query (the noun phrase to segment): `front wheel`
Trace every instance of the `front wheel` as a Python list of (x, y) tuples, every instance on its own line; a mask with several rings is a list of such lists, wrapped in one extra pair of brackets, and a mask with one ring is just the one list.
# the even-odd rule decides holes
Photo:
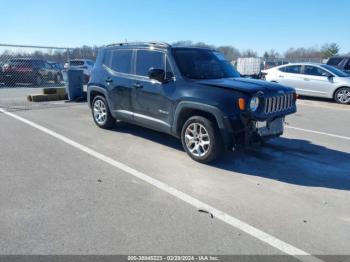
[(97, 96), (93, 99), (92, 106), (92, 114), (94, 121), (99, 128), (109, 129), (113, 128), (116, 124), (116, 121), (111, 114), (106, 99), (102, 96)]
[(350, 88), (346, 87), (345, 87), (338, 89), (335, 93), (334, 98), (337, 103), (344, 104), (350, 104)]
[(183, 126), (181, 134), (182, 145), (189, 156), (196, 161), (203, 163), (208, 163), (215, 160), (222, 154), (224, 150), (222, 140), (218, 129), (214, 123), (208, 119), (204, 117), (198, 116), (193, 116), (187, 120)]

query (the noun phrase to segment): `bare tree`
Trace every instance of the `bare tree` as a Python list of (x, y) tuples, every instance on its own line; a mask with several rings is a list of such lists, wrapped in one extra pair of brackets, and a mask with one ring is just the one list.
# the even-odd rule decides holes
[(224, 54), (225, 57), (230, 61), (231, 61), (239, 57), (240, 55), (240, 54), (239, 50), (234, 47), (230, 46), (221, 46), (217, 48), (217, 50)]
[(257, 57), (257, 52), (254, 51), (250, 49), (248, 49), (246, 50), (241, 53), (241, 57)]
[(271, 51), (265, 51), (263, 57), (266, 58), (276, 58), (280, 57), (280, 54), (276, 51), (273, 49), (269, 50)]

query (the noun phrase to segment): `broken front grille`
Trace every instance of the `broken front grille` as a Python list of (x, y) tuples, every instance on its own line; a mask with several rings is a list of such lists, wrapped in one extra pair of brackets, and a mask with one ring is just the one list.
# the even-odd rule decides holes
[(293, 107), (294, 97), (292, 92), (291, 94), (287, 94), (271, 97), (266, 98), (265, 101), (265, 113), (273, 113), (282, 111), (287, 110)]

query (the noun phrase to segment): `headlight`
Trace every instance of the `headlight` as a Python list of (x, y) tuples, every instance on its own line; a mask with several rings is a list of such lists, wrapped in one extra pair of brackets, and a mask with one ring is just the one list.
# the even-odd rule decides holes
[(259, 105), (259, 97), (255, 97), (257, 96), (253, 97), (250, 101), (249, 105), (249, 109), (253, 112), (255, 112), (257, 109)]

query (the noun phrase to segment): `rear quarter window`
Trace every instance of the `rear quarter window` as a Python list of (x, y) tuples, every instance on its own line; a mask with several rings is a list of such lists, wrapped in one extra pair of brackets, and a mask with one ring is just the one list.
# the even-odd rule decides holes
[(299, 65), (290, 65), (292, 66), (287, 66), (279, 68), (280, 71), (288, 73), (299, 74), (301, 73), (301, 66)]
[(103, 62), (104, 65), (116, 72), (121, 73), (128, 73), (128, 75), (131, 71), (132, 54), (133, 50), (107, 50), (104, 55)]

